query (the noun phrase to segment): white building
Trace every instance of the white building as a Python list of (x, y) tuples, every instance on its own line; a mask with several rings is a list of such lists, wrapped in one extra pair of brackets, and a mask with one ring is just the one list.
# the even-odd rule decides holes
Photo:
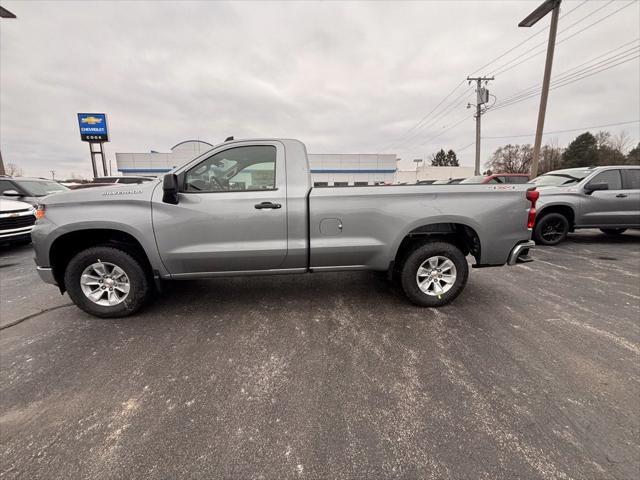
[(308, 157), (314, 186), (346, 186), (371, 185), (389, 183), (393, 183), (397, 168), (397, 158), (395, 154), (309, 154)]
[[(394, 183), (394, 179), (397, 169), (397, 158), (395, 154), (309, 154), (309, 160), (312, 179), (315, 186), (325, 186), (372, 185), (382, 183)], [(146, 153), (116, 153), (117, 170), (123, 175), (161, 175), (197, 156), (207, 151), (213, 147), (210, 143), (196, 140), (189, 140), (177, 144), (167, 153), (152, 152)]]
[(400, 170), (396, 172), (395, 183), (415, 183), (422, 180), (446, 180), (470, 177), (474, 175), (474, 167), (467, 167), (461, 166), (457, 167), (441, 166), (436, 166), (421, 165), (417, 169), (411, 170)]
[(160, 175), (169, 171), (174, 168), (211, 149), (213, 145), (207, 142), (196, 140), (187, 140), (179, 143), (172, 147), (170, 152), (162, 153), (153, 151), (146, 153), (116, 153), (116, 163), (118, 172), (125, 176), (150, 175)]

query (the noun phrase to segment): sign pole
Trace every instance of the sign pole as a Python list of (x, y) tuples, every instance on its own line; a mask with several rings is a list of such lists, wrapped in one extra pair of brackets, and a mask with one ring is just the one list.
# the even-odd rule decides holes
[[(90, 153), (94, 178), (98, 177), (98, 167), (96, 163), (96, 156), (100, 155), (101, 159), (103, 176), (108, 176), (110, 171), (107, 167), (106, 157), (104, 151), (104, 142), (108, 142), (109, 138), (107, 121), (107, 117), (105, 113), (78, 113), (77, 115), (79, 128), (80, 132), (81, 140), (89, 143)], [(97, 144), (97, 149), (93, 147)]]
[(106, 159), (104, 153), (103, 141), (99, 143), (100, 147), (100, 153), (102, 160), (102, 164), (103, 168), (104, 176), (108, 176), (108, 172), (107, 168)]
[(89, 144), (90, 154), (91, 158), (92, 168), (94, 178), (98, 177), (94, 153), (92, 145), (94, 144), (90, 143)]

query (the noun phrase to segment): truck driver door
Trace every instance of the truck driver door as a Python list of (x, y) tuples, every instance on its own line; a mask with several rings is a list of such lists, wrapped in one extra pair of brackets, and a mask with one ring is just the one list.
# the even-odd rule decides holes
[(205, 159), (186, 168), (178, 177), (181, 182), (177, 205), (162, 202), (163, 191), (160, 185), (156, 190), (153, 197), (153, 221), (157, 244), (164, 264), (171, 274), (176, 277), (204, 273), (277, 269), (283, 262), (287, 254), (287, 213), (286, 176), (284, 148), (279, 142), (254, 142), (245, 145), (241, 143), (213, 153)]

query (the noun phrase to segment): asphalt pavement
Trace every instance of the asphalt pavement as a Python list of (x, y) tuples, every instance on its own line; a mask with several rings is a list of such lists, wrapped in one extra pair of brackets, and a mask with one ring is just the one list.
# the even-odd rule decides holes
[(88, 316), (36, 277), (30, 248), (0, 250), (0, 321), (7, 327), (0, 331), (0, 478), (49, 479), (295, 479), (640, 479), (640, 234), (636, 232), (612, 239), (595, 230), (574, 234), (561, 246), (536, 249), (533, 264), (471, 271), (467, 288), (453, 304), (440, 309), (421, 309), (408, 303), (399, 289), (375, 274), (363, 272), (224, 279), (175, 283), (140, 314), (128, 319), (102, 320)]

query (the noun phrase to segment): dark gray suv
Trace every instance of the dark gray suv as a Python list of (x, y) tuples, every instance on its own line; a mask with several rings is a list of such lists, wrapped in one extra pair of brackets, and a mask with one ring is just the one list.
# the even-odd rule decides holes
[(556, 245), (566, 238), (568, 232), (584, 228), (599, 228), (606, 234), (619, 235), (629, 228), (640, 228), (640, 166), (625, 165), (557, 170), (544, 174), (532, 180), (540, 194), (537, 205), (538, 213), (532, 237), (539, 245)]

